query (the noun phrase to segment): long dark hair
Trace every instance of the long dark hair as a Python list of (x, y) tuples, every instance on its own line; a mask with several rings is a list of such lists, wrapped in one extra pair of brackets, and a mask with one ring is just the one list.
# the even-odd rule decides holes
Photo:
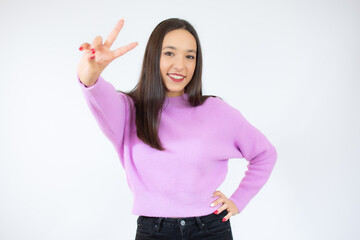
[(191, 24), (185, 20), (177, 18), (170, 18), (159, 23), (155, 28), (151, 34), (147, 44), (142, 65), (141, 75), (137, 84), (130, 92), (117, 91), (123, 93), (132, 98), (136, 112), (136, 128), (138, 138), (151, 147), (160, 150), (165, 150), (162, 146), (158, 134), (159, 118), (166, 96), (167, 90), (161, 79), (160, 66), (160, 59), (163, 40), (166, 34), (173, 30), (180, 29), (184, 29), (190, 32), (195, 38), (197, 46), (195, 71), (191, 80), (184, 89), (184, 93), (187, 93), (189, 102), (193, 107), (203, 104), (208, 97), (217, 97), (213, 95), (202, 95), (202, 54), (200, 42), (197, 33)]

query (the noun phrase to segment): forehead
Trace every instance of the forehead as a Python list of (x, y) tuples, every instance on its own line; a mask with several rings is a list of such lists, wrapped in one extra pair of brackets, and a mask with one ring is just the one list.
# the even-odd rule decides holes
[(184, 29), (177, 29), (172, 31), (171, 31), (166, 34), (163, 41), (163, 47), (168, 46), (173, 46), (179, 49), (185, 50), (192, 49), (196, 50), (196, 41), (193, 35), (188, 31)]

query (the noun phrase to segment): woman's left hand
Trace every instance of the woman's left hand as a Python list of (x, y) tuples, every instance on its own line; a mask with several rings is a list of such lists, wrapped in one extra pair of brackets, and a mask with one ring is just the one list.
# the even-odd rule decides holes
[(210, 207), (214, 207), (220, 204), (223, 204), (217, 209), (217, 213), (216, 211), (213, 213), (218, 214), (222, 212), (222, 211), (226, 209), (228, 212), (228, 213), (223, 219), (223, 221), (227, 221), (230, 217), (235, 215), (239, 213), (238, 209), (233, 201), (228, 198), (220, 191), (215, 191), (212, 197), (218, 196), (220, 197), (211, 203), (215, 205), (210, 205)]

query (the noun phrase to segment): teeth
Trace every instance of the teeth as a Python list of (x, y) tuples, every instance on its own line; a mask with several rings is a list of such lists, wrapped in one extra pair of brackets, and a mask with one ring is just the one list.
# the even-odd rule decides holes
[(173, 77), (175, 79), (182, 79), (183, 77), (182, 76), (172, 75), (169, 74), (169, 76)]

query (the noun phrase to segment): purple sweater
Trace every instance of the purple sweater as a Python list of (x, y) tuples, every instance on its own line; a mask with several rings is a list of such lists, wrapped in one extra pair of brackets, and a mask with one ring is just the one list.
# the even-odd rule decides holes
[(161, 217), (188, 217), (208, 215), (213, 212), (221, 206), (212, 207), (208, 205), (219, 197), (211, 198), (213, 194), (225, 179), (228, 169), (228, 158), (245, 158), (249, 163), (244, 177), (234, 193), (229, 197), (236, 205), (240, 213), (267, 181), (271, 173), (277, 158), (277, 153), (275, 148), (261, 132), (247, 121), (238, 110), (219, 98), (209, 97), (203, 105), (194, 107), (187, 102), (187, 94), (175, 97), (167, 97), (164, 104), (159, 127), (159, 137), (163, 146), (166, 150), (162, 151), (152, 148), (140, 140), (136, 135), (135, 116), (135, 111), (132, 99), (123, 93), (117, 92), (113, 85), (105, 80), (100, 76), (94, 85), (86, 87), (77, 76), (86, 101), (101, 130), (114, 146), (127, 177), (127, 183), (133, 194), (134, 200), (132, 208), (132, 214), (137, 215)]

